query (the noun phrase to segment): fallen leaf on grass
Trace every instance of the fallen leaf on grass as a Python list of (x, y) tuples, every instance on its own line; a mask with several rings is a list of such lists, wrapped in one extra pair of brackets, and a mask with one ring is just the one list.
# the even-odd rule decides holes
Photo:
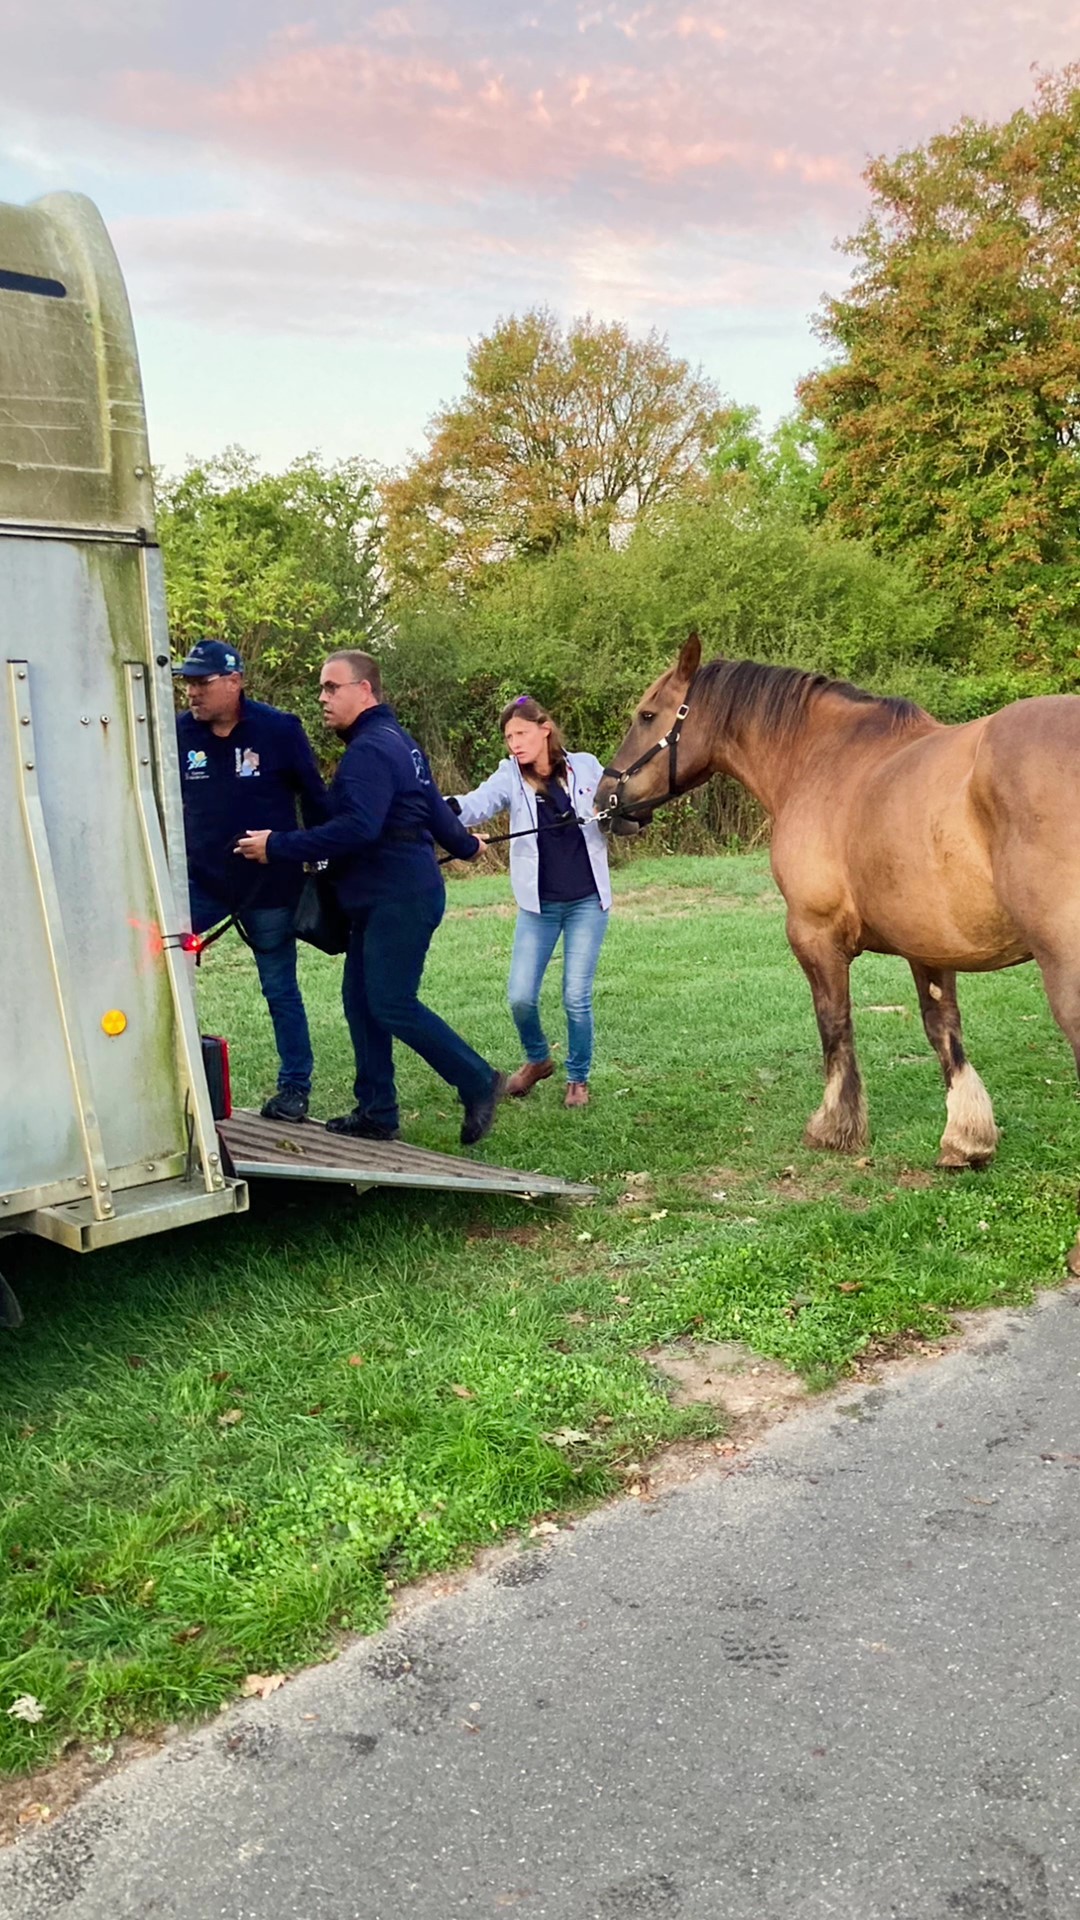
[(853, 1294), (862, 1291), (864, 1284), (860, 1281), (845, 1281), (838, 1283), (838, 1291), (847, 1294)]
[(191, 1642), (202, 1634), (204, 1630), (204, 1623), (195, 1623), (180, 1630), (172, 1636), (174, 1643), (181, 1645)]
[(9, 1716), (29, 1724), (38, 1724), (45, 1716), (45, 1707), (34, 1695), (25, 1694), (18, 1697), (7, 1710)]
[(577, 1235), (577, 1241), (580, 1243), (590, 1243), (593, 1239), (592, 1232), (584, 1231)]
[(544, 1435), (545, 1439), (554, 1446), (564, 1448), (589, 1441), (590, 1436), (587, 1432), (569, 1427), (564, 1427)]
[(16, 1822), (19, 1826), (44, 1823), (50, 1818), (51, 1810), (48, 1806), (40, 1803), (30, 1803), (19, 1811), (16, 1817)]
[(230, 1370), (223, 1369), (212, 1372), (209, 1376), (211, 1383), (218, 1385), (225, 1383), (231, 1376)]
[(541, 1521), (532, 1525), (529, 1530), (529, 1537), (556, 1535), (561, 1529), (554, 1523), (549, 1521)]
[(240, 1691), (243, 1698), (258, 1697), (264, 1700), (284, 1685), (287, 1677), (284, 1673), (280, 1672), (268, 1675), (250, 1674), (243, 1681)]
[(582, 1311), (578, 1310), (566, 1314), (565, 1318), (568, 1324), (577, 1325), (585, 1325), (589, 1324), (589, 1315)]
[(224, 1427), (236, 1425), (243, 1419), (243, 1408), (232, 1408), (218, 1416), (218, 1425)]
[(650, 1213), (650, 1220), (655, 1222), (668, 1218), (668, 1209), (664, 1208)]
[(462, 1384), (451, 1384), (451, 1391), (460, 1398), (470, 1400), (475, 1397), (474, 1393), (466, 1386)]
[(631, 1296), (619, 1294), (614, 1296), (615, 1304), (631, 1304)]
[(359, 1353), (353, 1353), (348, 1358), (348, 1365), (352, 1367), (361, 1367), (364, 1363), (364, 1356)]

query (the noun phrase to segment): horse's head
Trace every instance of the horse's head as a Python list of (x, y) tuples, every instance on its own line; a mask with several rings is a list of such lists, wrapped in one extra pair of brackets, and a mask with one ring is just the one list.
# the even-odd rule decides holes
[(602, 826), (621, 836), (635, 834), (648, 825), (657, 804), (702, 783), (711, 772), (704, 730), (696, 725), (688, 696), (701, 659), (701, 642), (696, 632), (687, 639), (675, 664), (657, 679), (643, 695), (631, 725), (597, 789), (595, 799)]

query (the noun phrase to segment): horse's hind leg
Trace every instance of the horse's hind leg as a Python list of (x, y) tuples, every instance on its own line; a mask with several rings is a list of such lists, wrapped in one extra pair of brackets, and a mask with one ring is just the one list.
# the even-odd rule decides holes
[(853, 1153), (867, 1144), (868, 1116), (854, 1045), (850, 997), (850, 956), (831, 942), (799, 935), (788, 921), (790, 943), (809, 981), (823, 1050), (826, 1088), (821, 1105), (808, 1122), (803, 1138), (808, 1146)]
[(911, 963), (926, 1035), (941, 1064), (946, 1090), (947, 1123), (940, 1143), (939, 1166), (955, 1168), (986, 1166), (994, 1156), (999, 1136), (989, 1096), (983, 1082), (964, 1054), (955, 972), (927, 968)]

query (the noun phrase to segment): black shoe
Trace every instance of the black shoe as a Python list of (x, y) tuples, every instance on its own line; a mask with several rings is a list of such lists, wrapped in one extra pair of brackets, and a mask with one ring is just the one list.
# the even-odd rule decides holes
[(325, 1124), (327, 1132), (354, 1138), (386, 1142), (400, 1139), (400, 1130), (372, 1120), (357, 1107), (349, 1114), (330, 1119)]
[(488, 1091), (477, 1100), (465, 1104), (465, 1112), (460, 1134), (461, 1143), (466, 1146), (477, 1144), (490, 1132), (494, 1122), (496, 1107), (506, 1094), (507, 1084), (507, 1075), (496, 1071)]
[(309, 1094), (298, 1087), (283, 1086), (261, 1107), (261, 1117), (277, 1120), (294, 1121), (302, 1121), (307, 1117), (309, 1108)]

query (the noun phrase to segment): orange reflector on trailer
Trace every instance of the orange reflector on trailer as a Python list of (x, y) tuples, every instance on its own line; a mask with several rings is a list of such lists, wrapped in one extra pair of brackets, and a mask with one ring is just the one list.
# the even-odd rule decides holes
[(128, 1022), (126, 1014), (118, 1009), (110, 1009), (102, 1016), (101, 1026), (106, 1035), (113, 1037), (119, 1036), (126, 1030)]

